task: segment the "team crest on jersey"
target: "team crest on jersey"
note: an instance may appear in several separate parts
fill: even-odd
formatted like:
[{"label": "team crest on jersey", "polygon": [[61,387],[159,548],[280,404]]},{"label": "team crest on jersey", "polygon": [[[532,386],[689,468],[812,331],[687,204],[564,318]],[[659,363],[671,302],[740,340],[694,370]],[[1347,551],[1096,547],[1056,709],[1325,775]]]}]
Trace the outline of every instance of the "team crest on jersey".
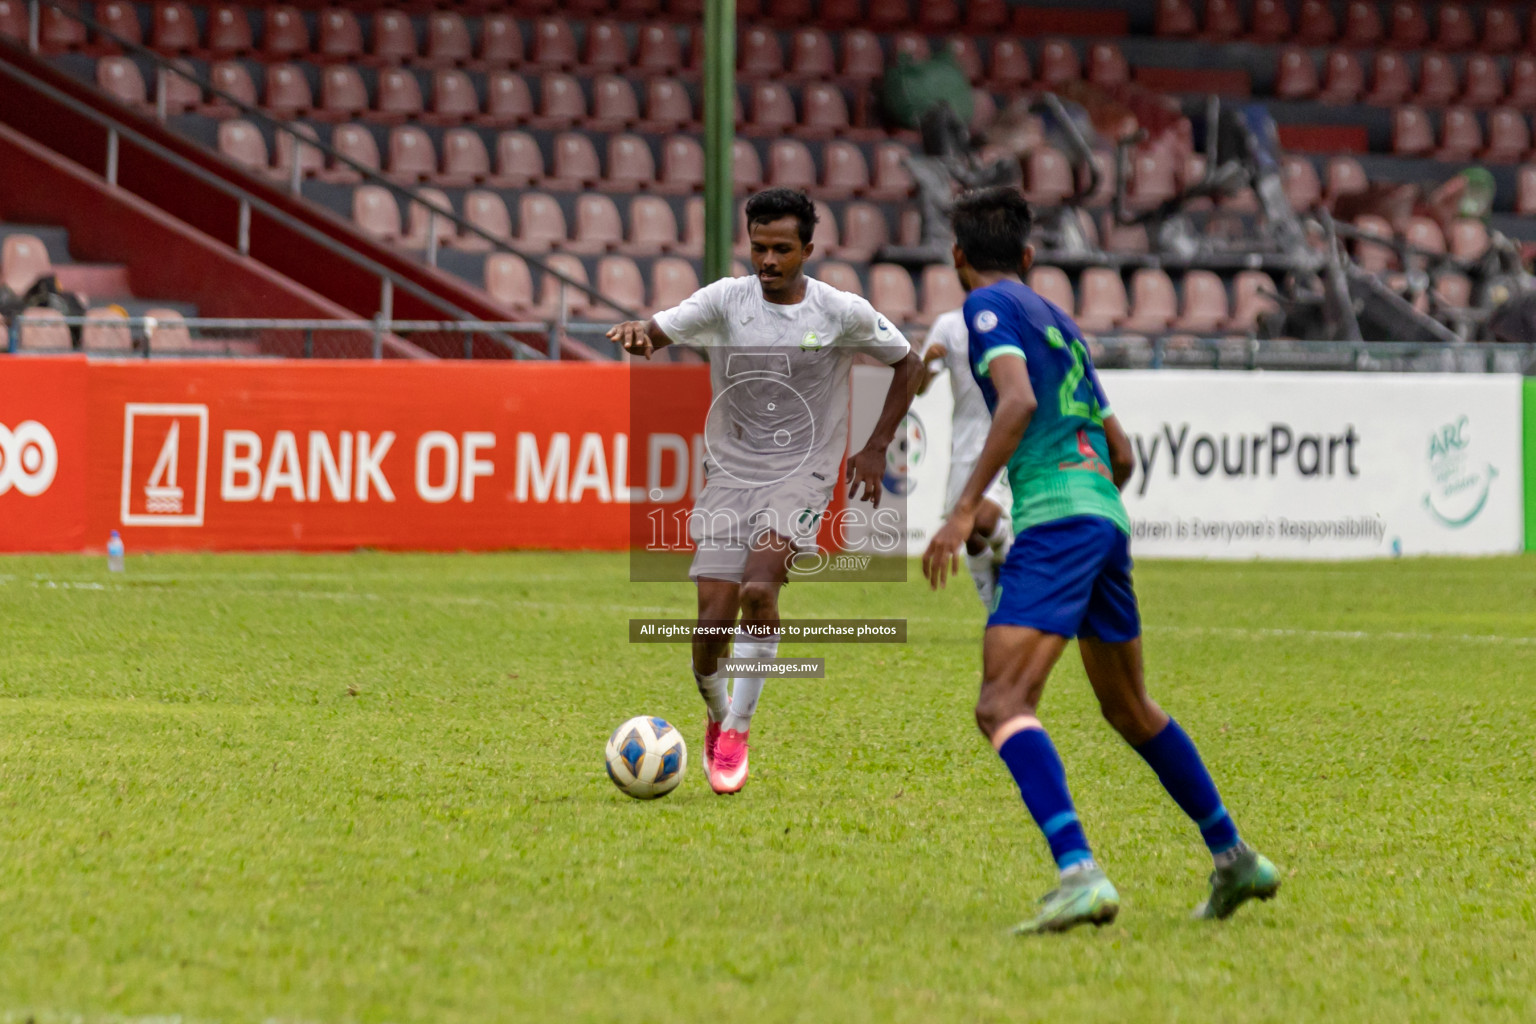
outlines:
[{"label": "team crest on jersey", "polygon": [[998,319],[996,313],[990,310],[982,310],[976,317],[974,323],[975,328],[978,333],[987,333],[994,329],[998,324]]},{"label": "team crest on jersey", "polygon": [[801,350],[815,350],[826,346],[827,342],[816,330],[807,330],[802,338],[800,344]]}]

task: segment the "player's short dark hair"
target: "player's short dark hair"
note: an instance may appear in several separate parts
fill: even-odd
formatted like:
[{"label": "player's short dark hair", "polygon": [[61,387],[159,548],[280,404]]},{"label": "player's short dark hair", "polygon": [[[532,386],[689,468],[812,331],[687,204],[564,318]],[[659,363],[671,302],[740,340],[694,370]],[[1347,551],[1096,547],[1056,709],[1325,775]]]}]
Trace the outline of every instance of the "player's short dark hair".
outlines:
[{"label": "player's short dark hair", "polygon": [[979,271],[1016,271],[1020,269],[1034,219],[1030,205],[1016,188],[1007,185],[965,192],[954,203],[951,215],[956,241],[971,267]]},{"label": "player's short dark hair", "polygon": [[818,218],[814,203],[804,190],[782,187],[772,187],[757,193],[749,198],[744,206],[749,231],[752,224],[772,222],[787,217],[795,217],[798,223],[798,233],[802,245],[811,243]]}]

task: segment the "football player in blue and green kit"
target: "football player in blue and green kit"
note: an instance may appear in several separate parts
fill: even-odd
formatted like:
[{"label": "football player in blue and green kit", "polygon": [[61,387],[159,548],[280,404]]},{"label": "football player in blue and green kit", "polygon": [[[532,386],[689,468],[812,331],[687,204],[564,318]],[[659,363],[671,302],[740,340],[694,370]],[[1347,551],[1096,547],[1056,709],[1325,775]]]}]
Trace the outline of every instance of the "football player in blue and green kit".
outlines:
[{"label": "football player in blue and green kit", "polygon": [[971,367],[993,416],[991,428],[964,492],[923,556],[924,574],[937,589],[954,570],[987,485],[1005,465],[1012,485],[1015,542],[1000,572],[983,644],[983,680],[975,718],[1012,774],[1060,869],[1060,885],[1043,898],[1037,914],[1014,929],[1022,933],[1064,930],[1080,923],[1106,924],[1118,913],[1119,895],[1092,855],[1067,786],[1062,762],[1036,713],[1046,679],[1069,641],[1076,637],[1085,670],[1106,719],[1149,765],[1175,802],[1195,822],[1214,859],[1210,893],[1196,916],[1224,919],[1249,899],[1272,897],[1281,883],[1275,866],[1242,841],[1194,745],[1178,724],[1148,697],[1144,686],[1139,613],[1132,585],[1128,515],[1119,493],[1134,469],[1131,443],[1112,412],[1078,329],[1070,317],[1022,283],[1035,254],[1028,242],[1033,214],[1018,191],[1004,187],[969,193],[956,200],[954,263],[969,296],[964,304]]}]

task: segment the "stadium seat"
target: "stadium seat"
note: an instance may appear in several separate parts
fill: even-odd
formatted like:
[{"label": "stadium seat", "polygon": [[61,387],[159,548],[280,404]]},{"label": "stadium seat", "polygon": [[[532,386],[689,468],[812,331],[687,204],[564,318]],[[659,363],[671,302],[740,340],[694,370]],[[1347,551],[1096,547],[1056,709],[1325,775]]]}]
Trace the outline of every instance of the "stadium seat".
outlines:
[{"label": "stadium seat", "polygon": [[638,121],[640,117],[638,99],[629,81],[616,75],[606,74],[598,77],[592,84],[592,105],[591,116],[586,119],[585,126],[590,130],[604,132],[620,130]]},{"label": "stadium seat", "polygon": [[831,39],[825,31],[817,27],[806,25],[797,29],[792,36],[788,71],[791,75],[810,78],[828,78],[836,73],[836,57]]},{"label": "stadium seat", "polygon": [[1332,5],[1328,0],[1302,0],[1296,23],[1295,41],[1303,45],[1317,46],[1332,43],[1338,33],[1337,25]]},{"label": "stadium seat", "polygon": [[1194,35],[1199,28],[1195,12],[1190,0],[1157,0],[1154,22],[1155,35],[1166,37],[1185,37]]},{"label": "stadium seat", "polygon": [[980,34],[998,31],[1008,25],[1011,15],[1006,0],[967,0],[965,7],[965,30],[971,34]]},{"label": "stadium seat", "polygon": [[424,187],[416,189],[415,194],[417,198],[409,203],[406,231],[398,244],[406,248],[416,250],[428,248],[430,237],[435,233],[438,246],[452,246],[458,234],[458,227],[451,219],[436,212],[441,210],[452,211],[453,207],[446,194],[437,188]]},{"label": "stadium seat", "polygon": [[568,127],[585,119],[587,111],[585,98],[576,77],[563,73],[545,74],[540,81],[540,96],[537,116],[528,119],[528,123],[533,127],[545,130],[555,130]]},{"label": "stadium seat", "polygon": [[890,49],[892,58],[898,60],[904,56],[916,62],[926,61],[931,55],[931,50],[926,36],[913,32],[898,32],[892,35]]},{"label": "stadium seat", "polygon": [[996,101],[987,89],[973,89],[973,114],[968,126],[973,133],[983,136],[996,117],[997,109]]},{"label": "stadium seat", "polygon": [[[101,26],[103,31],[98,33],[97,42],[100,47],[116,50],[117,44],[106,34],[134,43],[143,44],[142,27],[132,3],[118,1],[98,4],[95,11],[95,19]],[[25,39],[25,31],[21,37]]]},{"label": "stadium seat", "polygon": [[1458,3],[1441,3],[1438,9],[1434,37],[1434,43],[1438,49],[1452,51],[1467,49],[1476,42],[1476,30],[1469,11]]},{"label": "stadium seat", "polygon": [[1131,281],[1131,314],[1122,323],[1123,329],[1131,333],[1156,334],[1166,331],[1175,317],[1177,309],[1177,300],[1173,284],[1167,273],[1159,269],[1143,267],[1133,273]]},{"label": "stadium seat", "polygon": [[1375,0],[1350,0],[1346,7],[1344,25],[1338,44],[1349,48],[1360,49],[1374,48],[1383,38],[1383,26]]},{"label": "stadium seat", "polygon": [[1278,305],[1272,295],[1276,290],[1273,282],[1265,272],[1252,270],[1239,272],[1234,281],[1234,297],[1231,316],[1223,327],[1228,331],[1239,333],[1249,333],[1254,331],[1261,316],[1278,310]]},{"label": "stadium seat", "polygon": [[541,193],[523,193],[519,198],[518,226],[515,238],[518,247],[531,252],[543,252],[555,247],[563,247],[568,237],[564,213],[558,203],[551,196]]},{"label": "stadium seat", "polygon": [[1352,104],[1359,99],[1365,88],[1365,78],[1362,66],[1353,53],[1340,49],[1329,51],[1326,59],[1323,86],[1318,98],[1321,102],[1336,104]]},{"label": "stadium seat", "polygon": [[1051,266],[1037,265],[1030,270],[1027,281],[1028,286],[1043,298],[1055,305],[1069,317],[1073,316],[1075,311],[1075,298],[1070,281],[1065,272],[1059,268]]},{"label": "stadium seat", "polygon": [[528,63],[536,67],[555,69],[572,67],[577,63],[578,53],[576,39],[571,23],[563,18],[542,17],[534,22],[531,51],[528,56]]},{"label": "stadium seat", "polygon": [[161,86],[165,91],[164,103],[168,114],[182,113],[197,107],[203,103],[202,87],[192,77],[197,74],[190,62],[184,59],[177,59],[172,62],[177,71],[166,70],[160,80]]},{"label": "stadium seat", "polygon": [[802,92],[803,115],[798,135],[807,138],[827,138],[849,130],[849,112],[841,89],[825,83],[809,83]]},{"label": "stadium seat", "polygon": [[613,302],[614,306],[591,303],[587,315],[593,319],[614,321],[636,315],[648,315],[651,311],[646,302],[646,291],[643,277],[635,261],[624,255],[610,255],[599,259],[596,270],[595,287],[597,292]]},{"label": "stadium seat", "polygon": [[1228,42],[1234,40],[1243,33],[1243,16],[1236,0],[1206,0],[1202,38],[1215,42]]},{"label": "stadium seat", "polygon": [[337,64],[326,67],[321,74],[321,109],[329,115],[351,119],[368,110],[368,94],[360,74],[355,67]]},{"label": "stadium seat", "polygon": [[21,312],[27,322],[20,325],[18,333],[18,349],[24,351],[66,351],[74,348],[70,328],[63,323],[64,314],[57,310],[43,307],[32,307]]},{"label": "stadium seat", "polygon": [[1096,41],[1090,45],[1088,52],[1086,76],[1090,83],[1104,89],[1114,89],[1130,82],[1130,74],[1128,63],[1119,47],[1110,42]]},{"label": "stadium seat", "polygon": [[424,109],[423,98],[419,81],[411,71],[401,68],[383,68],[378,75],[374,119],[379,120],[413,120],[419,118]]},{"label": "stadium seat", "polygon": [[144,310],[143,317],[156,321],[152,332],[146,327],[147,340],[151,351],[162,353],[185,352],[194,349],[192,338],[182,313],[176,309],[156,307]]},{"label": "stadium seat", "polygon": [[676,27],[668,24],[653,23],[643,25],[640,29],[634,68],[647,74],[674,74],[683,67],[683,49],[678,37]]},{"label": "stadium seat", "polygon": [[733,182],[737,191],[755,191],[764,184],[764,174],[758,151],[752,143],[744,139],[735,139],[733,143],[732,158]]},{"label": "stadium seat", "polygon": [[789,25],[802,24],[815,18],[818,13],[811,0],[766,0],[766,18],[776,23]]},{"label": "stadium seat", "polygon": [[674,79],[659,77],[650,79],[646,84],[646,98],[644,119],[635,124],[635,130],[653,134],[667,134],[693,126],[695,118],[691,98],[682,83]]},{"label": "stadium seat", "polygon": [[279,118],[292,118],[313,107],[313,99],[308,80],[300,68],[292,64],[268,64],[266,68],[263,107]]},{"label": "stadium seat", "polygon": [[1497,104],[1504,96],[1504,80],[1498,61],[1489,55],[1478,53],[1468,57],[1465,64],[1465,82],[1460,102],[1466,106],[1485,107]]},{"label": "stadium seat", "polygon": [[974,85],[985,80],[985,64],[976,40],[968,36],[951,36],[945,43],[945,49],[965,74],[968,81]]},{"label": "stadium seat", "polygon": [[1423,216],[1411,216],[1408,221],[1402,238],[1407,245],[1419,250],[1437,255],[1444,255],[1447,251],[1445,238],[1439,223],[1431,218]]},{"label": "stadium seat", "polygon": [[[699,280],[691,262],[677,257],[664,257],[654,261],[651,266],[651,308],[655,310],[671,309],[680,304],[699,289]],[[825,270],[827,264],[823,264],[821,270]]]},{"label": "stadium seat", "polygon": [[917,298],[911,276],[903,266],[887,263],[876,263],[869,268],[869,286],[868,299],[877,311],[896,324],[904,324],[912,321],[917,312]]},{"label": "stadium seat", "polygon": [[1536,56],[1522,54],[1514,56],[1511,60],[1509,79],[1509,91],[1505,101],[1510,105],[1523,109],[1536,107]]},{"label": "stadium seat", "polygon": [[1141,146],[1135,150],[1131,165],[1131,178],[1127,192],[1127,202],[1134,208],[1146,209],[1160,204],[1176,194],[1176,164],[1171,154],[1166,149]]},{"label": "stadium seat", "polygon": [[1441,106],[1451,102],[1460,91],[1457,69],[1448,56],[1431,52],[1423,55],[1420,61],[1420,83],[1414,100],[1417,104],[1430,107]]},{"label": "stadium seat", "polygon": [[120,307],[90,308],[85,313],[86,322],[81,333],[81,345],[86,352],[127,352],[133,350],[132,334],[126,317]]},{"label": "stadium seat", "polygon": [[433,81],[431,113],[421,119],[431,123],[454,124],[480,119],[479,100],[473,82],[467,73],[461,70],[449,68],[436,71]]},{"label": "stadium seat", "polygon": [[416,57],[419,50],[414,28],[409,17],[400,11],[387,10],[374,13],[371,55],[376,61],[389,62],[409,60]]},{"label": "stadium seat", "polygon": [[151,47],[162,53],[182,53],[198,49],[200,45],[198,29],[192,9],[188,4],[180,2],[161,2],[155,4],[151,16]]},{"label": "stadium seat", "polygon": [[52,273],[53,268],[45,244],[36,236],[25,233],[14,233],[6,236],[0,247],[0,283],[17,296],[24,296],[39,278]]},{"label": "stadium seat", "polygon": [[1486,253],[1489,246],[1489,235],[1487,226],[1480,220],[1475,218],[1458,218],[1451,223],[1448,245],[1450,254],[1458,260],[1469,261],[1480,260]]},{"label": "stadium seat", "polygon": [[862,0],[821,0],[816,6],[818,19],[827,25],[841,28],[853,25],[860,22],[863,15]]},{"label": "stadium seat", "polygon": [[1488,127],[1487,148],[1481,156],[1484,161],[1492,163],[1516,163],[1531,149],[1531,137],[1528,123],[1520,111],[1511,107],[1498,107],[1488,113]]},{"label": "stadium seat", "polygon": [[1515,212],[1523,216],[1528,216],[1536,214],[1536,165],[1524,164],[1519,167],[1516,180],[1517,188]]},{"label": "stadium seat", "polygon": [[908,198],[915,184],[905,163],[909,153],[905,146],[895,143],[886,143],[876,146],[872,184],[868,197],[879,200],[895,200]]},{"label": "stadium seat", "polygon": [[523,258],[514,254],[497,252],[486,257],[484,269],[485,289],[498,304],[522,315],[531,315],[533,311],[533,284],[529,268]]},{"label": "stadium seat", "polygon": [[289,131],[274,131],[273,170],[275,176],[284,181],[289,179],[296,155],[301,173],[304,177],[318,176],[324,169],[324,153],[314,144],[319,142],[318,132],[312,125],[296,121],[288,126],[310,141],[298,142]]},{"label": "stadium seat", "polygon": [[1282,177],[1287,198],[1293,209],[1299,212],[1310,209],[1320,201],[1322,193],[1321,183],[1316,169],[1311,160],[1303,156],[1288,155],[1282,158]]},{"label": "stadium seat", "polygon": [[401,235],[401,218],[398,204],[393,194],[382,186],[369,184],[357,187],[353,193],[353,221],[357,228],[366,234],[381,241],[393,241]]},{"label": "stadium seat", "polygon": [[1147,228],[1144,224],[1120,224],[1111,212],[1106,211],[1103,217],[1103,225],[1100,231],[1101,245],[1106,252],[1125,254],[1143,254],[1149,251],[1149,240]]},{"label": "stadium seat", "polygon": [[1030,203],[1047,206],[1057,206],[1075,191],[1075,183],[1069,162],[1063,154],[1050,146],[1040,146],[1031,151],[1025,162],[1024,175],[1025,182],[1024,193]]},{"label": "stadium seat", "polygon": [[586,24],[585,43],[581,63],[587,69],[595,71],[613,71],[628,65],[630,60],[628,46],[622,28],[615,22],[608,20],[600,20]]},{"label": "stadium seat", "polygon": [[[808,260],[819,260],[838,257],[841,251],[839,225],[833,212],[828,204],[818,200],[815,204],[817,219],[812,240],[814,248]],[[750,253],[749,244],[746,252]]]},{"label": "stadium seat", "polygon": [[505,125],[530,121],[534,115],[534,103],[526,81],[522,76],[514,72],[490,72],[487,77],[485,110],[478,123],[489,125]]},{"label": "stadium seat", "polygon": [[872,260],[878,250],[889,242],[889,228],[884,214],[879,206],[866,202],[850,202],[844,209],[840,254],[842,258],[861,263],[866,263]]},{"label": "stadium seat", "polygon": [[[584,319],[591,306],[591,300],[587,293],[577,288],[564,286],[562,282],[551,274],[545,273],[541,278],[537,311],[543,318],[552,319],[559,317],[563,303],[567,317],[574,319]],[[545,265],[584,287],[589,281],[585,267],[579,258],[566,254],[554,254],[546,259]]]},{"label": "stadium seat", "polygon": [[309,33],[301,12],[296,7],[289,5],[275,5],[266,7],[261,50],[266,57],[285,59],[308,53],[310,49]]},{"label": "stadium seat", "polygon": [[594,188],[602,176],[601,164],[593,139],[583,134],[572,132],[558,134],[554,139],[549,176],[542,185],[551,191],[576,192]]},{"label": "stadium seat", "polygon": [[[347,157],[356,163],[376,172],[381,169],[380,155],[375,137],[365,126],[345,123],[336,127],[332,132],[330,146],[338,155]],[[341,183],[361,180],[361,173],[339,160],[320,175],[322,180]]]},{"label": "stadium seat", "polygon": [[1048,39],[1041,45],[1038,74],[1040,82],[1047,87],[1055,88],[1082,78],[1078,54],[1069,41],[1057,39]]},{"label": "stadium seat", "polygon": [[104,56],[96,63],[96,82],[98,87],[113,99],[125,104],[142,105],[147,102],[147,92],[145,82],[137,65],[129,58],[122,56]]},{"label": "stadium seat", "polygon": [[1438,159],[1456,161],[1470,160],[1474,155],[1483,150],[1483,134],[1475,113],[1465,107],[1450,107],[1442,113],[1442,138],[1440,148],[1433,154]]},{"label": "stadium seat", "polygon": [[812,189],[816,187],[817,175],[813,157],[805,144],[795,139],[781,138],[770,144],[766,183],[771,186],[783,186],[793,188]]},{"label": "stadium seat", "polygon": [[1219,276],[1208,270],[1187,270],[1182,279],[1182,299],[1178,315],[1172,327],[1176,330],[1208,335],[1223,330],[1230,317],[1226,288]]},{"label": "stadium seat", "polygon": [[235,119],[221,122],[217,128],[218,149],[221,154],[243,167],[258,171],[265,171],[268,167],[268,150],[265,139],[259,130],[248,121]]},{"label": "stadium seat", "polygon": [[237,3],[218,3],[210,10],[207,34],[207,49],[214,54],[229,55],[250,52],[253,48],[253,35],[246,9]]},{"label": "stadium seat", "polygon": [[518,24],[511,15],[504,13],[486,13],[481,20],[480,61],[491,67],[521,64],[524,58],[524,43]]},{"label": "stadium seat", "polygon": [[[466,222],[498,240],[510,243],[512,235],[510,214],[503,199],[495,192],[483,189],[474,189],[465,194],[463,205],[463,214]],[[469,251],[485,251],[492,248],[492,242],[466,230],[458,236],[454,243],[456,248]]]},{"label": "stadium seat", "polygon": [[856,270],[849,264],[841,261],[827,260],[818,265],[813,276],[824,283],[839,290],[862,296],[864,292],[863,285]]},{"label": "stadium seat", "polygon": [[468,128],[453,128],[443,133],[442,171],[436,175],[436,180],[441,186],[462,187],[478,181],[484,181],[491,176],[490,157],[483,140],[478,132]]},{"label": "stadium seat", "polygon": [[567,251],[580,254],[599,254],[623,244],[623,223],[615,203],[609,196],[601,194],[583,194],[576,199],[571,239],[562,247]]},{"label": "stadium seat", "polygon": [[1397,0],[1391,4],[1388,43],[1396,48],[1406,50],[1415,50],[1421,48],[1429,41],[1430,29],[1428,21],[1420,4],[1411,0]]},{"label": "stadium seat", "polygon": [[682,234],[677,251],[679,255],[696,259],[702,257],[704,250],[705,220],[705,212],[703,199],[699,197],[692,197],[685,200]]},{"label": "stadium seat", "polygon": [[953,267],[945,264],[931,264],[924,267],[922,274],[922,299],[920,308],[915,318],[918,323],[929,325],[941,314],[961,308],[965,301],[966,294]]},{"label": "stadium seat", "polygon": [[1123,281],[1118,270],[1102,267],[1089,267],[1084,270],[1079,281],[1077,323],[1084,331],[1095,334],[1113,331],[1128,314],[1128,301]]},{"label": "stadium seat", "polygon": [[775,82],[767,81],[757,83],[751,88],[750,117],[741,130],[746,134],[773,137],[789,134],[797,134],[797,120],[793,98],[785,87]]},{"label": "stadium seat", "polygon": [[850,29],[841,35],[842,56],[840,73],[843,77],[857,81],[871,81],[881,77],[885,70],[885,58],[877,36],[865,29]]},{"label": "stadium seat", "polygon": [[1417,107],[1405,106],[1394,109],[1392,119],[1392,149],[1395,154],[1406,156],[1425,156],[1434,149],[1434,137],[1433,128],[1425,112]]},{"label": "stadium seat", "polygon": [[1432,290],[1441,305],[1457,309],[1464,309],[1471,306],[1473,286],[1471,280],[1464,274],[1449,272],[1436,276],[1432,284]]},{"label": "stadium seat", "polygon": [[1289,11],[1284,0],[1254,0],[1252,8],[1252,27],[1246,38],[1250,41],[1262,43],[1275,43],[1289,39],[1293,33]]},{"label": "stadium seat", "polygon": [[626,238],[614,246],[617,251],[634,256],[650,256],[674,250],[679,242],[677,221],[671,207],[666,200],[650,195],[635,196],[630,204],[628,214],[628,232]]},{"label": "stadium seat", "polygon": [[826,197],[844,199],[864,192],[870,185],[869,169],[861,149],[855,144],[844,141],[834,141],[825,145],[822,152],[823,170],[820,194]]},{"label": "stadium seat", "polygon": [[746,27],[740,36],[737,61],[737,72],[745,78],[776,78],[782,76],[785,69],[782,48],[776,33],[770,29],[759,25]]},{"label": "stadium seat", "polygon": [[469,61],[473,56],[473,43],[469,29],[462,16],[455,11],[435,11],[428,16],[426,45],[423,55],[425,62],[436,64],[452,64]]},{"label": "stadium seat", "polygon": [[1309,52],[1301,47],[1285,47],[1280,54],[1275,89],[1276,96],[1283,100],[1298,100],[1310,98],[1318,92],[1319,85],[1317,71]]},{"label": "stadium seat", "polygon": [[907,24],[912,19],[908,0],[867,0],[865,15],[868,24],[877,29],[892,30]]},{"label": "stadium seat", "polygon": [[1368,188],[1369,182],[1364,170],[1358,161],[1351,157],[1333,157],[1328,160],[1326,172],[1326,197],[1330,205],[1341,196],[1360,193]]},{"label": "stadium seat", "polygon": [[627,192],[649,187],[656,179],[656,169],[653,154],[647,142],[642,137],[632,134],[611,135],[607,141],[606,158],[607,171],[601,186],[604,190]]},{"label": "stadium seat", "polygon": [[[208,76],[212,86],[220,92],[228,94],[248,106],[255,107],[259,101],[253,79],[244,65],[234,61],[221,61],[211,64]],[[219,95],[210,95],[209,100],[202,108],[203,113],[211,117],[230,116],[240,113],[239,109]]]},{"label": "stadium seat", "polygon": [[1517,13],[1512,7],[1500,4],[1486,6],[1483,11],[1484,22],[1483,31],[1479,48],[1485,52],[1499,54],[1519,49],[1522,43],[1521,30]]},{"label": "stadium seat", "polygon": [[437,157],[431,136],[421,127],[413,125],[403,125],[393,128],[389,133],[387,150],[388,154],[386,169],[391,178],[408,183],[429,180],[437,174]]},{"label": "stadium seat", "polygon": [[1373,66],[1372,87],[1363,99],[1366,103],[1379,106],[1393,106],[1405,101],[1413,89],[1408,65],[1401,55],[1388,49],[1376,53]]},{"label": "stadium seat", "polygon": [[361,27],[354,13],[346,7],[332,6],[319,16],[319,28],[316,52],[324,58],[342,60],[354,60],[360,58],[364,52],[364,39]]},{"label": "stadium seat", "polygon": [[671,136],[663,143],[659,182],[653,187],[660,192],[674,194],[686,194],[702,189],[705,172],[704,153],[701,145],[697,139],[685,136]]},{"label": "stadium seat", "polygon": [[[1356,238],[1353,245],[1355,261],[1363,271],[1377,273],[1398,269],[1397,253],[1393,248],[1383,243]],[[1359,231],[1383,238],[1393,238],[1393,229],[1386,219],[1375,215],[1362,215],[1354,219],[1354,227]]]}]

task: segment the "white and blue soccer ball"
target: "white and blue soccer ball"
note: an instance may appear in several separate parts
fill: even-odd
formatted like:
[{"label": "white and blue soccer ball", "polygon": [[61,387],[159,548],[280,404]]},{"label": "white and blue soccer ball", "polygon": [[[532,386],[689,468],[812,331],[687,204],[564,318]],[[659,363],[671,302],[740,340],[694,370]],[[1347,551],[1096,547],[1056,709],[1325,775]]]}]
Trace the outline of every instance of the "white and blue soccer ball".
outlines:
[{"label": "white and blue soccer ball", "polygon": [[638,799],[654,799],[670,793],[680,782],[686,769],[687,749],[681,733],[663,718],[640,715],[625,722],[617,728],[607,742],[605,755],[608,774],[616,786],[628,796]]}]

